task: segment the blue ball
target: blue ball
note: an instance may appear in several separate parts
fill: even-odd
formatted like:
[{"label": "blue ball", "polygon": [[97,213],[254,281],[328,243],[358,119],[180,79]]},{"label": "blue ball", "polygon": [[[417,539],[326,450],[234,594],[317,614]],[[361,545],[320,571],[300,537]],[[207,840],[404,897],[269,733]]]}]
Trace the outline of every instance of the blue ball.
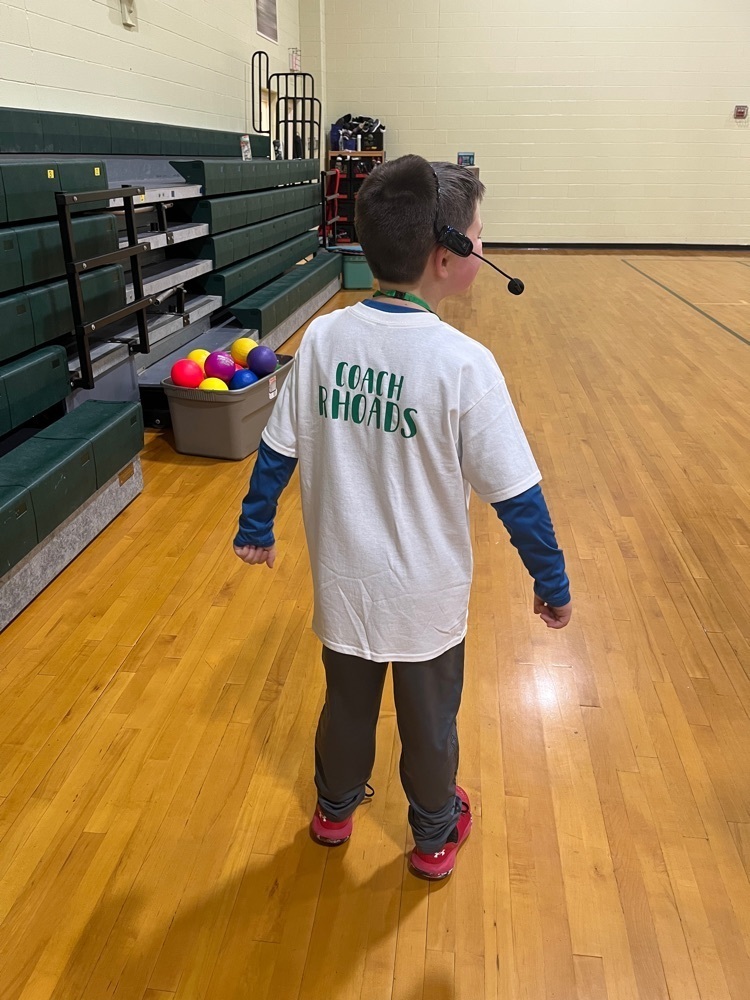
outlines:
[{"label": "blue ball", "polygon": [[247,357],[247,365],[250,370],[254,371],[259,378],[273,373],[276,369],[278,360],[274,352],[269,348],[263,345],[259,345],[250,351]]},{"label": "blue ball", "polygon": [[243,389],[252,384],[258,381],[258,376],[254,373],[246,369],[240,369],[234,375],[229,384],[229,390],[238,390]]}]

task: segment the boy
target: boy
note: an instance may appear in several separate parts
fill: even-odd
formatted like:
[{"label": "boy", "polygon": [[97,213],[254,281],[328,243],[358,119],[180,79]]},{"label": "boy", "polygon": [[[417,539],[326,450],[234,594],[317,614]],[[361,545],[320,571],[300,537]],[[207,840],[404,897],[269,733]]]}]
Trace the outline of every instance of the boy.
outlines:
[{"label": "boy", "polygon": [[481,257],[480,181],[462,167],[406,156],[378,167],[360,188],[355,227],[380,291],[364,302],[317,319],[307,331],[263,435],[235,541],[235,553],[247,563],[273,566],[276,549],[272,530],[277,501],[299,460],[302,503],[315,592],[314,630],[322,641],[327,690],[315,745],[317,807],[309,830],[317,842],[332,847],[350,839],[353,813],[365,796],[375,756],[375,731],[388,662],[392,663],[397,719],[402,744],[401,773],[415,843],[408,863],[413,874],[432,880],[447,878],[472,825],[469,798],[456,783],[458,756],[456,717],[460,703],[472,562],[468,509],[470,487],[496,508],[535,583],[534,609],[550,628],[564,628],[571,616],[568,580],[539,484],[540,476],[494,357],[486,348],[440,321],[435,311],[444,297],[466,291],[482,263],[478,257],[459,257],[437,241],[445,225],[469,237]]}]

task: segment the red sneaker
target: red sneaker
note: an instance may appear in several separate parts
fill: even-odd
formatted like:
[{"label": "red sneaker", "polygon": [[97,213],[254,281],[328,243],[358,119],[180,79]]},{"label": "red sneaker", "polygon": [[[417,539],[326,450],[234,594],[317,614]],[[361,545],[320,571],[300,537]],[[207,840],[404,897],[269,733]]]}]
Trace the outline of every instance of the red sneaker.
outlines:
[{"label": "red sneaker", "polygon": [[317,843],[329,847],[338,846],[348,841],[352,833],[353,827],[353,821],[351,817],[341,822],[335,822],[324,815],[319,806],[317,806],[309,828],[312,839]]},{"label": "red sneaker", "polygon": [[454,869],[458,850],[468,837],[472,826],[472,817],[468,795],[462,788],[456,785],[456,793],[461,800],[461,812],[455,829],[456,841],[450,840],[436,853],[424,853],[415,847],[409,858],[409,870],[416,876],[423,879],[437,881],[447,878]]},{"label": "red sneaker", "polygon": [[[317,804],[309,829],[311,837],[316,843],[329,847],[338,846],[348,841],[352,833],[353,827],[353,821],[351,817],[343,821],[337,822],[327,817]],[[367,782],[364,802],[368,802],[375,794],[371,785]]]}]

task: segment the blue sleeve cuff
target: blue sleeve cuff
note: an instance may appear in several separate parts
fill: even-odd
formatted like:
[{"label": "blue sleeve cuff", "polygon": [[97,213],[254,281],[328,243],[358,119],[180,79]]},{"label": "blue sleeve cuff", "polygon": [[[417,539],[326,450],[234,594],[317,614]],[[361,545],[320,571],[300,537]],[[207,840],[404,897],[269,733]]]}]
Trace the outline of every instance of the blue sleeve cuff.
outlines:
[{"label": "blue sleeve cuff", "polygon": [[288,483],[297,465],[297,459],[285,456],[277,452],[261,440],[247,495],[242,502],[242,510],[239,520],[239,529],[233,544],[238,547],[251,546],[270,548],[274,543],[273,527],[279,498]]},{"label": "blue sleeve cuff", "polygon": [[566,572],[563,553],[558,546],[549,512],[540,486],[536,485],[515,497],[492,505],[509,533],[511,542],[518,551],[523,563],[534,580],[534,592],[546,603],[554,607],[562,607],[571,600],[569,582]]}]

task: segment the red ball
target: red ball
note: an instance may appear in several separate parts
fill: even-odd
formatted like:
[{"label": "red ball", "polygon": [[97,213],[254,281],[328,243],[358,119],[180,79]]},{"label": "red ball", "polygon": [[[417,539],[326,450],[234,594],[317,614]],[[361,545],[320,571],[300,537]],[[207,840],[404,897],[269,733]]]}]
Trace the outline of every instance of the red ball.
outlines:
[{"label": "red ball", "polygon": [[174,385],[186,388],[197,388],[205,377],[204,373],[200,366],[194,361],[187,359],[183,359],[176,362],[171,369],[171,379]]}]

